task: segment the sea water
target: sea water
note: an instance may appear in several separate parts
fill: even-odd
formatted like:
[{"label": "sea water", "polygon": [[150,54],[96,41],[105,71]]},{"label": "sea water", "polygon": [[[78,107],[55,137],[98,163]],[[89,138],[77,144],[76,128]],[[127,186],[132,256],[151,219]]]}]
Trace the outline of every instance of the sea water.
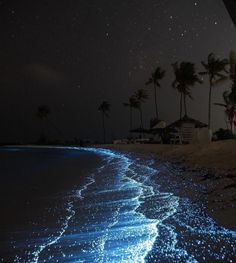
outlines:
[{"label": "sea water", "polygon": [[201,208],[186,198],[176,196],[171,191],[167,192],[161,191],[156,179],[159,172],[152,166],[130,155],[104,149],[68,148],[12,148],[2,148],[0,168],[1,172],[1,238],[1,262],[29,262],[33,263],[48,262],[132,262],[136,263],[149,262],[234,262],[236,258],[236,233],[217,225]]}]

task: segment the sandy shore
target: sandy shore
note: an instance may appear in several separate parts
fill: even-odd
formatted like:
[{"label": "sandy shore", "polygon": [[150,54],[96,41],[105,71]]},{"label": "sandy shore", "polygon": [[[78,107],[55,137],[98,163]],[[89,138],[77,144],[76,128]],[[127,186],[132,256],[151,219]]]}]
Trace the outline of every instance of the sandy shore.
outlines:
[{"label": "sandy shore", "polygon": [[[236,140],[228,140],[224,141],[214,142],[207,145],[202,145],[198,144],[194,145],[178,145],[140,144],[118,145],[107,145],[102,147],[130,153],[134,153],[147,159],[154,159],[161,172],[159,176],[164,176],[168,174],[168,179],[180,185],[178,193],[179,195],[189,197],[196,202],[201,202],[201,200],[205,200],[206,210],[219,224],[232,229],[236,229]],[[185,187],[181,187],[184,183]],[[171,173],[172,177],[169,176]]]},{"label": "sandy shore", "polygon": [[146,154],[155,154],[159,158],[169,160],[180,161],[195,167],[202,167],[209,168],[213,169],[232,170],[236,173],[236,140],[227,140],[223,141],[219,141],[204,145],[200,144],[186,145],[172,145],[150,144],[139,144],[117,145],[109,145],[108,147],[118,150],[131,151]]}]

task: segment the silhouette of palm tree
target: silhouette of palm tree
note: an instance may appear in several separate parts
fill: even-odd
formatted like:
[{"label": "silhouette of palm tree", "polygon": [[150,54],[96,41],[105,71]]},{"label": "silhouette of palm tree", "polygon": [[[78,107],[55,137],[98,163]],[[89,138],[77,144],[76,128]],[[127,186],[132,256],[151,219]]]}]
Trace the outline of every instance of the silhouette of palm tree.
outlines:
[{"label": "silhouette of palm tree", "polygon": [[209,87],[208,106],[208,128],[210,129],[212,128],[211,117],[212,92],[212,88],[217,84],[221,83],[227,79],[227,76],[223,73],[228,73],[226,69],[226,67],[229,63],[228,59],[222,59],[216,58],[215,54],[214,53],[210,53],[207,58],[207,62],[201,61],[203,62],[201,62],[205,70],[204,72],[201,72],[198,74],[203,75],[208,75],[209,79]]},{"label": "silhouette of palm tree", "polygon": [[122,104],[126,107],[129,107],[130,119],[129,118],[130,124],[130,130],[134,129],[133,128],[133,109],[137,109],[139,107],[139,103],[135,97],[134,95],[130,97],[129,98],[129,102],[125,102]]},{"label": "silhouette of palm tree", "polygon": [[[234,132],[235,121],[236,115],[236,60],[235,53],[232,51],[231,50],[229,57],[229,63],[230,67],[229,70],[230,74],[229,76],[232,82],[231,91],[227,91],[223,92],[223,97],[224,103],[216,103],[214,104],[225,108],[225,114],[230,125],[230,129],[233,134]],[[228,123],[226,123],[227,125],[228,128]]]},{"label": "silhouette of palm tree", "polygon": [[105,125],[105,117],[109,117],[110,108],[110,104],[106,101],[104,101],[99,105],[98,109],[102,114],[102,120],[103,136],[103,140],[105,144],[106,141]]},{"label": "silhouette of palm tree", "polygon": [[234,52],[232,50],[230,53],[229,64],[230,62],[230,78],[232,82],[231,91],[228,95],[229,99],[232,102],[230,103],[236,104],[236,56]]},{"label": "silhouette of palm tree", "polygon": [[143,89],[140,89],[135,92],[134,96],[136,100],[136,107],[139,111],[140,115],[140,127],[141,129],[145,128],[143,126],[143,116],[142,107],[142,103],[144,103],[148,98],[147,92]]},{"label": "silhouette of palm tree", "polygon": [[180,120],[182,117],[182,109],[184,104],[184,113],[187,117],[187,108],[186,99],[187,97],[192,98],[191,93],[190,87],[194,86],[197,83],[202,83],[195,71],[195,66],[193,63],[189,62],[181,62],[179,66],[179,63],[177,62],[173,64],[172,65],[175,76],[175,80],[173,81],[172,86],[173,88],[177,89],[180,94]]},{"label": "silhouette of palm tree", "polygon": [[146,85],[148,85],[153,84],[154,90],[155,107],[156,118],[158,121],[159,117],[157,102],[157,87],[161,88],[160,81],[161,80],[164,78],[165,74],[165,70],[163,70],[159,67],[157,67],[155,71],[151,74],[151,76],[147,82],[146,81]]},{"label": "silhouette of palm tree", "polygon": [[50,106],[45,105],[41,105],[40,107],[39,105],[37,112],[37,116],[42,120],[47,119],[49,114],[51,113],[51,111],[49,107]]},{"label": "silhouette of palm tree", "polygon": [[216,103],[214,104],[225,108],[225,113],[230,124],[230,129],[233,134],[234,132],[235,121],[236,113],[236,103],[235,101],[231,101],[230,97],[230,93],[229,91],[225,91],[223,94],[224,103]]},{"label": "silhouette of palm tree", "polygon": [[127,103],[123,103],[123,104],[125,107],[129,107],[130,113],[130,130],[134,129],[133,128],[133,109],[137,109],[139,107],[139,103],[135,97],[134,95],[129,98],[129,102]]}]

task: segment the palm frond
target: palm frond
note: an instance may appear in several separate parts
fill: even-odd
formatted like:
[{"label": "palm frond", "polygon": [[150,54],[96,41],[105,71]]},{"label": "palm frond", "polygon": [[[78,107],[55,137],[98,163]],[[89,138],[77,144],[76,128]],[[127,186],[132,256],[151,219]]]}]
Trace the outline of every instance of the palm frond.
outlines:
[{"label": "palm frond", "polygon": [[197,74],[202,75],[208,75],[208,72],[200,72]]},{"label": "palm frond", "polygon": [[189,88],[190,86],[194,86],[197,83],[201,84],[203,82],[202,81],[196,73],[195,66],[193,63],[183,61],[185,62],[181,62],[180,64],[177,62],[173,64],[172,65],[174,71],[175,77],[175,79],[172,84],[172,87],[177,89],[180,93],[182,93],[188,96],[189,97],[191,97],[191,93]]},{"label": "palm frond", "polygon": [[146,91],[147,90],[141,89],[140,89],[136,91],[135,96],[135,97],[137,100],[138,101],[142,103],[143,102],[147,99],[148,99],[148,95]]},{"label": "palm frond", "polygon": [[214,85],[212,86],[216,86],[219,85],[223,83],[227,80],[228,80],[228,77],[226,76],[222,76],[222,77],[215,80],[213,80],[212,84]]},{"label": "palm frond", "polygon": [[149,85],[153,83],[153,79],[152,78],[148,78],[150,79],[145,83],[145,85]]},{"label": "palm frond", "polygon": [[104,101],[99,105],[98,110],[104,114],[106,116],[108,116],[108,112],[110,111],[110,104],[106,101]]},{"label": "palm frond", "polygon": [[214,103],[214,105],[221,106],[227,108],[227,105],[222,103]]},{"label": "palm frond", "polygon": [[165,70],[163,70],[159,67],[157,67],[153,73],[152,73],[150,78],[149,79],[145,84],[148,85],[153,83],[157,86],[160,87],[160,85],[159,81],[163,79],[165,75]]}]

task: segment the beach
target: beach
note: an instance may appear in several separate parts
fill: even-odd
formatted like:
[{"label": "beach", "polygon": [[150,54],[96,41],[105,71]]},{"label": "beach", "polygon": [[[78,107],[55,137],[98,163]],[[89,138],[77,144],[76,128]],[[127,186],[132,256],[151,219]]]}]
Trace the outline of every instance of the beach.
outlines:
[{"label": "beach", "polygon": [[[221,224],[229,228],[236,229],[236,144],[236,140],[226,140],[224,141],[219,141],[206,144],[171,145],[155,144],[129,144],[107,145],[106,148],[117,150],[123,152],[134,153],[145,159],[154,160],[157,170],[159,166],[162,176],[173,175],[169,180],[176,181],[176,184],[181,188],[183,181],[187,185],[185,189],[178,192],[180,194],[184,196],[189,197],[197,202],[206,199],[206,206],[207,212]],[[193,182],[194,182],[195,187],[191,187]]]},{"label": "beach", "polygon": [[37,147],[33,146],[23,147],[6,147],[1,149],[1,210],[5,214],[1,218],[1,262],[29,263],[54,262],[97,262],[101,263],[120,262],[134,263],[179,262],[233,262],[236,258],[235,248],[236,244],[236,232],[233,227],[229,228],[219,220],[217,221],[207,212],[209,200],[205,194],[206,188],[199,185],[198,180],[194,180],[194,175],[208,179],[208,173],[203,170],[190,169],[173,162],[157,159],[153,153],[149,153],[147,148],[141,153],[128,145],[115,150],[100,148],[57,147]]}]

